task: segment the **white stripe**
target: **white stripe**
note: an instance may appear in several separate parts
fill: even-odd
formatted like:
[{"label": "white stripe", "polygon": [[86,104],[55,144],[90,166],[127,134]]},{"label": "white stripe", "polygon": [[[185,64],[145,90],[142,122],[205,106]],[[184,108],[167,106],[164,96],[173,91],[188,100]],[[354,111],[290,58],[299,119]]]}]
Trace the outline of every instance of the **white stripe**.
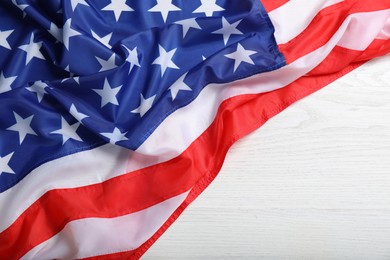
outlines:
[{"label": "white stripe", "polygon": [[20,259],[37,259],[41,260],[50,259],[77,259],[120,252],[129,251],[139,247],[153,235],[182,203],[189,193],[187,192],[167,200],[141,211],[127,215],[115,218],[89,218],[77,220],[67,223],[63,230],[53,237],[30,250],[27,254]]},{"label": "white stripe", "polygon": [[[378,38],[383,38],[382,35],[384,35],[386,31],[386,28],[377,27],[380,25],[385,25],[389,23],[390,17],[390,10],[376,11],[375,14],[371,13],[360,13],[358,19],[352,17],[347,30],[354,31],[350,34],[345,34],[341,39],[338,44],[339,46],[350,49],[359,50],[365,50],[369,46],[373,39]],[[351,36],[356,35],[360,33],[362,35],[357,39]],[[387,29],[389,31],[390,27],[389,24]]]},{"label": "white stripe", "polygon": [[[47,191],[51,189],[78,187],[98,183],[113,177],[174,158],[184,151],[214,120],[218,107],[223,100],[237,95],[262,93],[283,87],[311,70],[321,62],[341,39],[358,39],[365,42],[369,42],[364,33],[348,29],[350,21],[357,19],[364,23],[370,17],[358,13],[349,16],[330,41],[323,47],[276,71],[261,74],[242,80],[227,84],[211,84],[205,87],[194,102],[176,111],[165,120],[135,153],[131,153],[125,149],[110,145],[61,158],[38,167],[18,184],[11,189],[0,194],[0,207],[1,211],[0,232],[12,224],[22,212]],[[378,16],[382,11],[370,13]],[[389,31],[390,24],[386,23],[387,29]],[[347,38],[345,34],[353,34]],[[348,45],[348,40],[343,43]],[[380,28],[382,24],[376,24]]]},{"label": "white stripe", "polygon": [[343,2],[343,0],[291,0],[282,6],[274,10],[269,13],[270,18],[275,28],[275,37],[278,44],[286,43],[294,38],[302,32],[310,23],[319,11],[327,7],[340,2]]},{"label": "white stripe", "polygon": [[379,34],[378,33],[377,39],[385,40],[390,39],[390,18],[388,18],[386,22],[386,25]]},{"label": "white stripe", "polygon": [[12,188],[0,194],[0,205],[1,213],[0,230],[3,231],[21,214],[40,197],[47,191],[54,189],[81,186],[101,182],[110,178],[110,175],[116,175],[125,173],[127,161],[130,153],[127,149],[121,148],[109,144],[98,148],[66,156],[56,160],[50,161],[40,166],[34,170],[20,182]]}]

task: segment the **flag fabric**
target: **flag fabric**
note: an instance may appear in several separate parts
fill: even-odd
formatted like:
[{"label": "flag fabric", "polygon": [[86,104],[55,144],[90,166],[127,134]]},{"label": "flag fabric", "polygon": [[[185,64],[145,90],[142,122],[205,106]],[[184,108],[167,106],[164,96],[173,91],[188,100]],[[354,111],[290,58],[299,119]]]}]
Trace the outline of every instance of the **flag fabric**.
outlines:
[{"label": "flag fabric", "polygon": [[390,0],[363,1],[359,0],[244,0],[238,1],[216,0],[152,0],[148,1],[126,0],[3,0],[0,6],[0,259],[138,259],[163,233],[189,204],[206,188],[219,172],[229,147],[238,139],[261,126],[270,118],[294,102],[325,86],[370,59],[390,52]]}]

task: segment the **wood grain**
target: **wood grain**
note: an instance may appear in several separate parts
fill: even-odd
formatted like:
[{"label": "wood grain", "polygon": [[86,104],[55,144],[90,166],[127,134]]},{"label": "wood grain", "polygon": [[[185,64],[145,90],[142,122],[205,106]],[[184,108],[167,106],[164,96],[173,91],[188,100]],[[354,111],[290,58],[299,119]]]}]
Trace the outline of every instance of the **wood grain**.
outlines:
[{"label": "wood grain", "polygon": [[295,104],[271,120],[259,130],[236,143],[230,151],[220,174],[214,182],[184,213],[178,220],[145,255],[143,259],[390,259],[390,55],[370,62],[322,90]]}]

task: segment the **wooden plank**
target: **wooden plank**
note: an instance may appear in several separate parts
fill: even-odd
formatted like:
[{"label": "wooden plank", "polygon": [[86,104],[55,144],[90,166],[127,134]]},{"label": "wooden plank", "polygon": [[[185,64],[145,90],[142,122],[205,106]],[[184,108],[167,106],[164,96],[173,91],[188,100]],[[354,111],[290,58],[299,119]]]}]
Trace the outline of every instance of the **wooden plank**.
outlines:
[{"label": "wooden plank", "polygon": [[235,144],[228,155],[222,171],[214,182],[184,213],[179,219],[146,254],[144,259],[329,259],[390,259],[390,55],[370,62],[322,90],[295,104],[271,120],[259,130]]}]

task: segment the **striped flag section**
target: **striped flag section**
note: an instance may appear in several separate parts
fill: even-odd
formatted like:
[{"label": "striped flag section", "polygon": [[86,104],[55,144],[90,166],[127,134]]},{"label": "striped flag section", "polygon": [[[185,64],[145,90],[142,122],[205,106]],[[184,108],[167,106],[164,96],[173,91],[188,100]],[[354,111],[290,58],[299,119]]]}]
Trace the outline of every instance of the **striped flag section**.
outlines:
[{"label": "striped flag section", "polygon": [[4,259],[138,259],[163,233],[189,204],[206,188],[219,172],[229,147],[240,138],[259,127],[272,117],[294,102],[323,87],[374,57],[390,52],[390,1],[326,0],[311,1],[303,0],[262,0],[275,28],[275,37],[280,49],[285,56],[288,64],[277,70],[259,74],[230,83],[207,85],[193,102],[177,110],[164,120],[150,136],[135,152],[110,144],[57,159],[41,165],[12,188],[0,194],[0,257]]}]

